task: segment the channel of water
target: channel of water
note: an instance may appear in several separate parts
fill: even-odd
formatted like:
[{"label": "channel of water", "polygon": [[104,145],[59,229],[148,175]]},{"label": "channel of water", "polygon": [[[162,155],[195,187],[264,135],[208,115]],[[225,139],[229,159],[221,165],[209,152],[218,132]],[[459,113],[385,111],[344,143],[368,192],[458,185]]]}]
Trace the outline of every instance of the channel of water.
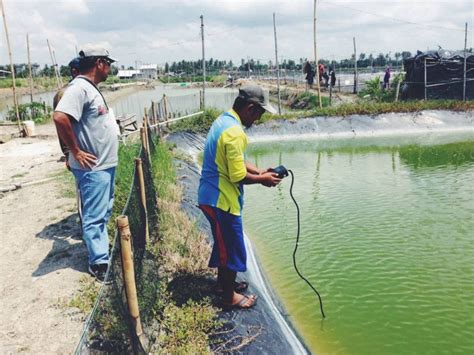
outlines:
[{"label": "channel of water", "polygon": [[290,178],[286,178],[276,189],[269,189],[258,186],[247,186],[245,194],[244,224],[272,286],[285,307],[289,317],[312,351],[319,354],[408,354],[474,353],[474,173],[474,133],[470,130],[463,132],[436,132],[404,136],[303,140],[272,143],[254,143],[249,146],[248,157],[263,168],[282,164],[293,170],[295,177],[293,192],[301,210],[301,237],[297,259],[300,270],[322,293],[327,318],[322,320],[316,296],[293,270],[292,257],[297,228],[296,211],[289,194]]}]

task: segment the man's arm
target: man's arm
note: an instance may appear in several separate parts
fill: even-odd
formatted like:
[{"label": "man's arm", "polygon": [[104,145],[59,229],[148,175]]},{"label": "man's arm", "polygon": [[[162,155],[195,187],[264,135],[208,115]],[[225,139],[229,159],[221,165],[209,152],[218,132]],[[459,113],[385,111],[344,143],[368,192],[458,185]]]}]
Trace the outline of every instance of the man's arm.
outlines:
[{"label": "man's arm", "polygon": [[60,142],[62,142],[69,148],[70,152],[75,158],[78,162],[83,168],[92,168],[96,163],[97,158],[94,155],[81,150],[79,147],[77,140],[72,128],[71,120],[68,115],[64,113],[59,111],[55,111],[53,117],[53,118],[57,131]]},{"label": "man's arm", "polygon": [[270,171],[270,168],[264,169],[260,169],[251,163],[247,161],[245,161],[245,165],[248,173],[255,174],[259,175]]},{"label": "man's arm", "polygon": [[256,184],[258,183],[268,187],[273,187],[277,185],[281,182],[281,180],[276,173],[272,172],[267,172],[260,174],[254,174],[247,172],[247,173],[244,179],[240,181],[240,183],[247,184]]}]

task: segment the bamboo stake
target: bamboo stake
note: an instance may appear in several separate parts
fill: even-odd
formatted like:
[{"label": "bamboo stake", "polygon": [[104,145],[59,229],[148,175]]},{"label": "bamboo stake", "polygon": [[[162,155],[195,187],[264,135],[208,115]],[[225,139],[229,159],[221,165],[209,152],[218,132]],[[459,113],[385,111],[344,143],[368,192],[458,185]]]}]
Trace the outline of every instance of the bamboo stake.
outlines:
[{"label": "bamboo stake", "polygon": [[136,158],[135,161],[136,170],[138,175],[139,188],[140,200],[142,209],[142,217],[141,224],[145,226],[145,239],[147,245],[149,241],[149,232],[148,217],[146,199],[146,191],[144,179],[142,160],[140,158]]},{"label": "bamboo stake", "polygon": [[56,58],[54,48],[53,51],[52,50],[55,65],[57,73],[59,80],[59,82],[62,88],[63,84],[62,79],[59,66],[57,62],[57,59]]},{"label": "bamboo stake", "polygon": [[427,61],[425,56],[424,61],[424,96],[425,102],[427,99]]},{"label": "bamboo stake", "polygon": [[277,41],[276,26],[275,13],[273,13],[274,36],[275,46],[276,69],[277,71],[277,81],[278,101],[278,112],[280,116],[281,114],[281,103],[280,84],[280,75],[278,58]]},{"label": "bamboo stake", "polygon": [[131,317],[136,336],[142,341],[144,337],[140,319],[134,271],[131,243],[131,234],[129,226],[128,217],[123,215],[117,218],[117,225],[121,239],[120,239],[123,274],[129,313]]},{"label": "bamboo stake", "polygon": [[57,84],[57,89],[59,90],[61,89],[61,85],[60,82],[56,68],[56,65],[54,61],[53,55],[50,44],[49,39],[47,39],[47,42],[51,59],[52,63],[56,78]]},{"label": "bamboo stake", "polygon": [[15,107],[15,111],[19,130],[21,134],[21,130],[22,131],[18,106],[18,102],[16,92],[16,83],[14,67],[13,62],[11,49],[8,31],[5,12],[4,7],[3,0],[0,0],[0,2],[2,13],[6,38],[10,63],[10,67],[12,78],[13,85],[12,85],[14,105]]},{"label": "bamboo stake", "polygon": [[467,31],[468,25],[466,21],[465,26],[465,36],[464,55],[464,61],[463,80],[463,101],[466,101],[466,82],[467,64],[467,55],[466,51],[467,43]]},{"label": "bamboo stake", "polygon": [[203,89],[202,94],[203,92],[202,101],[202,108],[200,109],[204,110],[205,108],[205,97],[206,77],[206,70],[205,55],[204,36],[204,28],[203,15],[200,16],[201,22],[201,27],[202,47],[202,60],[203,80]]},{"label": "bamboo stake", "polygon": [[28,33],[26,34],[27,46],[28,63],[29,73],[30,99],[31,103],[33,103],[33,81],[32,74],[31,61],[30,52],[29,39],[29,35]]},{"label": "bamboo stake", "polygon": [[318,95],[319,103],[319,108],[322,108],[322,102],[321,95],[320,82],[319,71],[317,53],[316,29],[316,20],[317,0],[314,0],[314,24],[313,28],[314,36],[314,48],[315,66],[317,82]]},{"label": "bamboo stake", "polygon": [[148,146],[146,142],[146,137],[145,128],[143,127],[140,128],[140,133],[142,142],[142,146],[145,152],[145,154],[147,157],[147,159],[149,155]]},{"label": "bamboo stake", "polygon": [[353,93],[356,94],[358,93],[358,76],[357,59],[356,44],[355,37],[353,37],[354,55],[354,89]]},{"label": "bamboo stake", "polygon": [[[150,152],[149,132],[148,129],[149,124],[148,123],[148,118],[146,110],[146,107],[145,109],[143,121],[143,126],[145,134],[147,150],[147,153],[149,154]],[[148,160],[149,160],[151,166],[151,157],[148,155]]]}]

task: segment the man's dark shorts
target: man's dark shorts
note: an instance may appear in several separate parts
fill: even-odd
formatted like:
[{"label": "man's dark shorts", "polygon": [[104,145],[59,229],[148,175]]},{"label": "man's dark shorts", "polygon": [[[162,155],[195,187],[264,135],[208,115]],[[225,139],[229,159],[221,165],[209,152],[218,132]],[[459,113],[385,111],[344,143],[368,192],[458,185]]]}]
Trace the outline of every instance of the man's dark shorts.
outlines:
[{"label": "man's dark shorts", "polygon": [[199,205],[200,208],[210,223],[214,239],[214,243],[209,263],[209,267],[226,267],[231,270],[237,272],[246,272],[246,258],[247,260],[243,232],[242,220],[241,216],[237,216],[223,211],[218,208],[206,205]]}]

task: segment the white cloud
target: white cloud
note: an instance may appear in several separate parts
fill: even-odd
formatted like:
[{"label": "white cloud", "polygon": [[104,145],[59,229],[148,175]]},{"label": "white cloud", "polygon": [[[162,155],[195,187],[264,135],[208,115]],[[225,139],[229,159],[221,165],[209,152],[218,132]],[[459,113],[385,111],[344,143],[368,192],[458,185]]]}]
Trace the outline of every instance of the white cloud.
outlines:
[{"label": "white cloud", "polygon": [[[54,46],[59,63],[66,63],[74,56],[75,48],[87,43],[104,45],[124,65],[134,64],[135,60],[161,63],[186,59],[196,59],[201,57],[200,28],[200,14],[204,15],[205,24],[206,58],[231,59],[236,63],[248,56],[265,61],[274,60],[273,23],[272,13],[276,12],[279,52],[282,57],[298,60],[313,55],[313,1],[305,0],[133,0],[5,0],[5,4],[15,62],[26,62],[26,32],[30,33],[31,50],[33,61],[50,64],[49,54],[46,44],[47,37]],[[469,22],[470,45],[472,46],[474,2],[466,0],[444,1],[392,0],[339,1],[319,0],[318,5],[318,51],[320,57],[340,59],[350,57],[352,50],[352,38],[356,36],[358,52],[377,54],[407,50],[413,52],[417,49],[435,48],[439,45],[446,49],[461,48],[464,44],[464,23]],[[0,43],[0,63],[8,63],[3,31]]]}]

